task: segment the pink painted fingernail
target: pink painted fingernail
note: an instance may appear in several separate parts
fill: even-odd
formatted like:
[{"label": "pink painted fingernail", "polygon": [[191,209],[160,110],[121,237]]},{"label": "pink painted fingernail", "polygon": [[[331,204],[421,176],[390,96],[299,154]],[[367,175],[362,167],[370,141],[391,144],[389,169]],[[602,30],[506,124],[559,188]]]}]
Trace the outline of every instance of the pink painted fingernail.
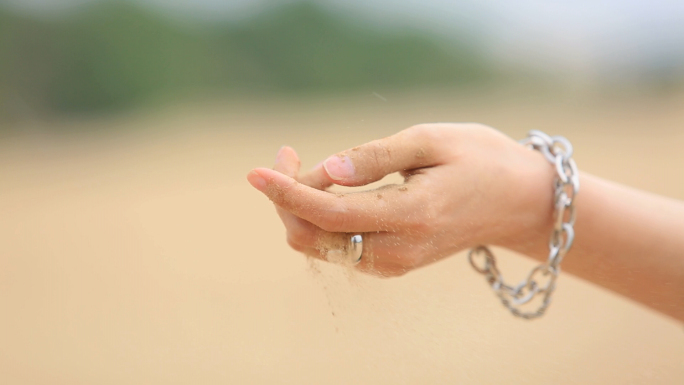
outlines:
[{"label": "pink painted fingernail", "polygon": [[343,156],[333,155],[326,160],[323,165],[326,171],[330,177],[334,180],[342,180],[351,178],[355,175],[355,170],[353,164],[351,160],[348,156]]}]

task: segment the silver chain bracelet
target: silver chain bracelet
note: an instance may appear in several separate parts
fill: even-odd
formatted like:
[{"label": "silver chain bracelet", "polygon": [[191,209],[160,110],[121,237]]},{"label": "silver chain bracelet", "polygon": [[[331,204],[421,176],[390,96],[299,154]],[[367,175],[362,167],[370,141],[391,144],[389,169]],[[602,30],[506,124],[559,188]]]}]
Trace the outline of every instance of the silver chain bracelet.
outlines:
[{"label": "silver chain bracelet", "polygon": [[[565,138],[561,136],[550,136],[540,131],[533,130],[528,133],[528,137],[520,141],[522,145],[541,152],[550,163],[555,166],[556,174],[554,182],[555,195],[554,212],[554,226],[549,243],[549,254],[547,262],[539,265],[532,269],[525,280],[515,286],[511,286],[505,283],[496,265],[496,259],[487,246],[479,246],[471,250],[468,255],[469,262],[477,272],[483,274],[505,307],[516,316],[528,319],[532,319],[543,315],[551,302],[551,296],[555,288],[555,282],[560,272],[560,263],[571,247],[574,239],[575,208],[574,202],[579,190],[579,174],[575,163],[572,158],[573,150],[571,143]],[[523,307],[536,297],[541,297],[541,302],[534,311],[522,310]],[[474,259],[483,257],[484,261],[478,265]]]}]

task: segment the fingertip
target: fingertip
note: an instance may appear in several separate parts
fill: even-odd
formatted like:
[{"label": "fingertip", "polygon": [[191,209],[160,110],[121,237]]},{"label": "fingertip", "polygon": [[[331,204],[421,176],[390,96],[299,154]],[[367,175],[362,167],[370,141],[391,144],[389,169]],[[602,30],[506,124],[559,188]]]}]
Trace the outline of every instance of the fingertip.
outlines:
[{"label": "fingertip", "polygon": [[283,145],[278,151],[276,157],[276,162],[280,161],[281,160],[286,157],[298,160],[298,156],[296,152],[292,147],[285,145]]},{"label": "fingertip", "polygon": [[276,155],[276,163],[277,163],[282,160],[283,156],[287,153],[293,150],[292,149],[292,148],[286,145],[282,145],[284,146],[281,146]]},{"label": "fingertip", "polygon": [[247,175],[247,179],[248,181],[253,187],[262,192],[265,192],[267,186],[267,182],[265,178],[257,172],[256,168],[255,170],[250,171]]},{"label": "fingertip", "polygon": [[300,159],[297,153],[294,148],[287,146],[287,152],[294,165],[298,173],[300,166]]},{"label": "fingertip", "polygon": [[285,144],[282,148],[283,150],[288,152],[290,154],[295,155],[293,156],[297,157],[297,152],[295,151],[293,147],[286,145]]},{"label": "fingertip", "polygon": [[266,168],[257,168],[251,172],[255,175],[254,179],[257,176],[265,180],[266,184],[266,187],[270,185],[275,185],[281,188],[285,188],[290,186],[296,183],[294,179],[278,171]]},{"label": "fingertip", "polygon": [[291,177],[296,177],[299,171],[300,165],[300,161],[298,156],[295,150],[288,146],[284,146],[280,148],[276,157],[276,163],[274,169],[287,175]]}]

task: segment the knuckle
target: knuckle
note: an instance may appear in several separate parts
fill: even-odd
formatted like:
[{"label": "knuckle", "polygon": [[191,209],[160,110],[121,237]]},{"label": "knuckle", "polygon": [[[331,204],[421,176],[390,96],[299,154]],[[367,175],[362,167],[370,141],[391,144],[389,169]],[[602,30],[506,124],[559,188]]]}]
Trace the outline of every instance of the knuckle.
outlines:
[{"label": "knuckle", "polygon": [[459,126],[456,124],[420,124],[411,127],[405,131],[406,139],[411,142],[420,144],[426,152],[434,154],[435,153],[440,153],[448,149],[452,144],[455,133],[458,132],[454,128]]},{"label": "knuckle", "polygon": [[381,140],[371,142],[370,149],[370,155],[373,162],[377,170],[385,170],[388,166],[392,164],[392,156],[391,151],[387,144]]},{"label": "knuckle", "polygon": [[406,224],[409,229],[417,234],[426,235],[431,234],[434,229],[444,215],[444,209],[439,203],[429,199],[427,197],[421,202],[426,202],[420,205],[419,210],[415,210],[412,214],[406,217]]},{"label": "knuckle", "polygon": [[428,234],[432,227],[432,220],[433,216],[423,211],[416,215],[412,216],[408,219],[407,228],[411,231],[418,234]]},{"label": "knuckle", "polygon": [[430,142],[436,133],[436,126],[433,124],[420,124],[409,127],[401,133],[409,140],[419,140],[422,142]]},{"label": "knuckle", "polygon": [[423,124],[418,124],[411,126],[403,131],[406,134],[416,134],[424,131],[429,129],[430,125],[429,124],[421,123]]},{"label": "knuckle", "polygon": [[428,230],[433,228],[436,224],[440,222],[440,219],[444,217],[445,213],[444,206],[437,202],[433,201],[431,203],[427,203],[423,213],[424,217],[422,224],[425,227],[424,230]]}]

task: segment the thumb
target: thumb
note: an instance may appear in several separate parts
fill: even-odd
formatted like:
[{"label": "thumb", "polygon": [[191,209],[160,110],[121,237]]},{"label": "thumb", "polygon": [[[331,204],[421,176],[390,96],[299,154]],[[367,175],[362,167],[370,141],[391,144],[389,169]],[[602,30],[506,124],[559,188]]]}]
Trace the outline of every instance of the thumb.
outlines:
[{"label": "thumb", "polygon": [[391,173],[436,165],[438,163],[439,155],[431,135],[425,135],[424,130],[412,128],[382,139],[376,140],[331,156],[322,163],[321,170],[315,169],[303,178],[307,180],[315,178],[320,180],[316,181],[322,185],[333,183],[346,186],[361,186],[379,180]]}]

